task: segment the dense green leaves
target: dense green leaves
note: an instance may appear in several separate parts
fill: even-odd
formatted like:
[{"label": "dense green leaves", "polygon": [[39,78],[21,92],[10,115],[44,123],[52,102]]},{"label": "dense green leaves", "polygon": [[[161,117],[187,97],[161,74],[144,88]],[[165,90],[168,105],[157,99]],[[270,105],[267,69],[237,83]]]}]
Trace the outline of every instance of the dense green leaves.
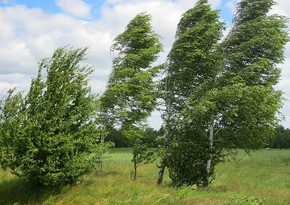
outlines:
[{"label": "dense green leaves", "polygon": [[0,115],[0,132],[1,154],[0,158],[1,162],[1,166],[5,169],[9,167],[16,172],[17,172],[21,164],[21,158],[18,156],[21,155],[24,148],[27,143],[23,135],[26,130],[22,128],[25,121],[25,116],[23,113],[23,109],[25,109],[25,103],[23,95],[20,93],[14,94],[14,90],[10,90],[6,98],[1,100]]},{"label": "dense green leaves", "polygon": [[109,120],[104,120],[104,125],[107,129],[118,128],[121,130],[123,136],[127,137],[134,148],[133,157],[135,171],[134,178],[136,178],[137,164],[141,162],[142,157],[147,148],[141,145],[142,130],[143,122],[145,122],[157,105],[157,96],[156,83],[154,80],[162,66],[155,66],[151,65],[156,61],[158,54],[163,48],[159,40],[159,36],[154,32],[150,23],[151,17],[143,12],[132,19],[127,26],[124,32],[115,38],[114,42],[111,49],[114,55],[113,64],[113,70],[110,76],[106,91],[101,98],[103,115]]},{"label": "dense green leaves", "polygon": [[[223,23],[219,21],[218,11],[212,10],[207,1],[199,1],[194,7],[183,14],[177,29],[176,39],[168,56],[167,74],[164,80],[163,88],[165,93],[166,114],[164,115],[166,124],[165,129],[165,154],[163,157],[163,164],[169,168],[170,175],[175,185],[189,184],[201,184],[205,177],[206,162],[210,157],[208,137],[204,137],[204,133],[199,133],[200,129],[207,128],[207,123],[200,121],[193,129],[192,125],[199,117],[189,114],[188,109],[188,101],[193,96],[199,99],[213,85],[221,63],[221,55],[218,51],[218,42],[222,35]],[[204,100],[206,110],[213,102]],[[201,125],[201,128],[197,125]]]},{"label": "dense green leaves", "polygon": [[[86,49],[71,49],[64,47],[56,50],[51,58],[42,60],[39,64],[38,76],[32,80],[30,89],[26,96],[10,92],[7,98],[2,101],[1,118],[1,164],[4,168],[9,167],[17,174],[25,176],[30,180],[42,185],[53,186],[75,182],[81,175],[94,169],[97,160],[101,157],[99,141],[99,132],[95,115],[97,103],[96,98],[91,92],[88,83],[87,77],[93,70],[89,67],[79,65],[80,61],[84,59]],[[7,127],[13,127],[13,129],[7,130]]]},{"label": "dense green leaves", "polygon": [[288,128],[284,128],[284,127],[280,125],[280,126],[276,128],[274,133],[269,142],[269,145],[267,145],[271,148],[290,148],[290,129]]},{"label": "dense green leaves", "polygon": [[230,78],[235,78],[236,81],[239,76],[239,80],[244,82],[248,85],[257,85],[270,86],[274,85],[278,82],[280,75],[280,70],[276,65],[283,62],[285,45],[289,39],[287,31],[287,20],[285,17],[277,15],[267,15],[267,13],[275,2],[273,0],[261,1],[250,1],[244,0],[239,3],[238,7],[238,11],[235,17],[235,21],[231,31],[222,44],[224,52],[224,66],[227,72],[224,74]]},{"label": "dense green leaves", "polygon": [[193,9],[188,10],[183,16],[179,24],[175,42],[168,57],[168,68],[167,75],[164,81],[164,91],[166,95],[166,111],[165,118],[167,133],[167,145],[165,149],[164,162],[169,169],[173,183],[177,185],[189,185],[194,184],[207,186],[214,171],[215,165],[225,157],[224,153],[229,153],[227,149],[240,148],[248,150],[264,147],[279,120],[276,112],[282,107],[282,93],[273,88],[278,82],[280,75],[280,69],[276,66],[284,60],[284,47],[289,39],[286,29],[286,18],[276,15],[269,16],[268,12],[275,3],[271,0],[263,1],[257,0],[253,1],[245,0],[240,1],[231,31],[223,41],[219,41],[223,24],[218,21],[218,11],[212,11],[206,0],[198,1]]},{"label": "dense green leaves", "polygon": [[162,46],[159,40],[159,36],[155,34],[150,23],[151,18],[148,14],[141,13],[131,20],[126,29],[123,33],[116,37],[112,46],[112,51],[114,55],[113,64],[113,70],[108,81],[107,89],[101,99],[104,112],[107,113],[114,122],[110,122],[116,125],[125,126],[128,124],[134,124],[147,118],[157,105],[156,100],[156,91],[154,79],[159,71],[160,67],[152,67],[152,63],[157,59],[158,53],[162,50]]}]

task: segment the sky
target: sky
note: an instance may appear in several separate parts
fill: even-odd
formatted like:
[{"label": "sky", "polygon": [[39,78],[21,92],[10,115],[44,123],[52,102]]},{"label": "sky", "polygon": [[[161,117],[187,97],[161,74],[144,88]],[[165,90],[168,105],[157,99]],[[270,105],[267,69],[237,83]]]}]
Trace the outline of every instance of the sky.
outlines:
[{"label": "sky", "polygon": [[[26,91],[30,87],[31,79],[36,76],[38,69],[38,62],[44,58],[50,57],[56,48],[69,45],[75,48],[88,47],[87,58],[85,63],[94,67],[95,71],[90,77],[90,81],[93,91],[100,95],[105,89],[108,78],[112,68],[111,64],[112,58],[110,52],[110,48],[115,37],[119,34],[123,32],[129,21],[139,13],[146,12],[152,15],[152,25],[154,29],[162,38],[161,40],[164,46],[164,52],[160,54],[158,62],[164,62],[174,40],[177,25],[183,13],[194,6],[197,0],[0,0],[0,97],[4,97],[8,89],[16,87],[20,91]],[[287,43],[285,52],[286,58],[284,64],[279,65],[282,69],[282,73],[280,81],[276,88],[283,91],[285,99],[284,106],[281,111],[285,119],[280,123],[285,127],[290,128],[290,68],[290,43]],[[232,21],[232,17],[238,0],[208,0],[213,8],[220,10],[221,20],[226,21],[227,28],[225,33],[228,31]],[[271,14],[279,14],[284,15],[290,18],[289,0],[276,0],[277,5],[273,7]],[[160,128],[162,122],[160,118],[160,113],[156,110],[152,115],[149,121],[151,126],[156,129]]]}]

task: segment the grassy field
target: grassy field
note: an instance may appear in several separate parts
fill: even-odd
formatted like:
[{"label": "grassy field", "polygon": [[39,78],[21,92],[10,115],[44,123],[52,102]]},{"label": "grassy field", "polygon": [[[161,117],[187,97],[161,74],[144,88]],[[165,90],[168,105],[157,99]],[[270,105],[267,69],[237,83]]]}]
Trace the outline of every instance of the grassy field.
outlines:
[{"label": "grassy field", "polygon": [[131,156],[130,150],[126,149],[113,149],[104,163],[104,170],[103,175],[99,177],[94,173],[84,176],[77,185],[70,187],[65,187],[59,190],[44,190],[31,186],[23,180],[12,175],[7,171],[0,171],[0,205],[11,204],[17,205],[24,204],[67,205],[68,204],[117,205],[125,204],[140,205],[168,204],[177,205],[190,205],[194,204],[207,205],[215,204],[220,205],[226,204],[237,205],[266,204],[277,205],[290,204],[290,150],[264,150],[253,153],[249,156],[240,152],[237,160],[223,163],[218,166],[215,181],[206,189],[198,189],[195,187],[184,187],[177,189],[170,186],[170,181],[166,172],[165,182],[160,187],[155,184],[158,171],[155,164],[149,164],[139,167],[137,181],[132,181],[130,175],[132,171]]}]

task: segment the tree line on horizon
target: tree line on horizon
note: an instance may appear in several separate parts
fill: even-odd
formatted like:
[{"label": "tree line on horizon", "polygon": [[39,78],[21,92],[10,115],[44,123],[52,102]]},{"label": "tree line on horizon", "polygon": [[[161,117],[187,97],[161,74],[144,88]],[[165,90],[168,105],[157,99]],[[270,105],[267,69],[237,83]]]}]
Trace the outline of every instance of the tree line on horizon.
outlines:
[{"label": "tree line on horizon", "polygon": [[[289,149],[290,147],[290,128],[286,128],[282,125],[278,125],[275,129],[273,133],[269,138],[267,143],[265,143],[265,147],[263,148],[284,149]],[[142,135],[141,139],[143,143],[147,143],[149,148],[157,148],[160,144],[159,138],[164,135],[164,128],[162,127],[158,130],[149,127],[145,129]],[[133,147],[132,146],[130,142],[127,137],[122,135],[121,131],[117,130],[118,129],[114,129],[110,131],[106,137],[105,141],[114,143],[114,147],[119,148]]]},{"label": "tree line on horizon", "polygon": [[[121,136],[132,147],[134,172],[133,179],[137,178],[137,169],[140,164],[154,161],[158,158],[160,162],[157,183],[162,183],[165,168],[168,168],[170,177],[174,186],[194,185],[207,187],[214,178],[216,165],[237,152],[237,148],[249,151],[265,147],[279,123],[278,111],[282,107],[283,93],[273,87],[278,83],[281,71],[278,65],[284,61],[285,46],[289,39],[287,28],[287,19],[280,15],[267,15],[275,2],[271,0],[242,0],[238,3],[232,26],[228,34],[224,36],[225,23],[220,20],[219,11],[213,10],[207,0],[198,0],[194,7],[183,14],[178,24],[174,42],[165,63],[158,65],[154,65],[163,47],[160,41],[160,37],[152,28],[150,14],[140,13],[129,22],[124,32],[115,38],[111,48],[113,54],[112,69],[105,92],[99,96],[93,94],[88,83],[88,75],[93,72],[93,68],[80,63],[85,57],[87,48],[74,49],[68,46],[59,48],[53,53],[52,58],[41,59],[37,76],[32,81],[29,91],[25,93],[10,90],[0,104],[0,162],[3,169],[9,168],[14,174],[25,177],[32,182],[42,186],[56,186],[75,183],[82,174],[91,172],[101,167],[104,153],[112,145],[108,139],[115,137],[115,144],[120,143]],[[152,144],[152,136],[156,137],[156,132],[148,127],[147,119],[156,108],[162,113],[163,124],[158,141]],[[157,149],[148,149],[153,145],[158,145]]]}]

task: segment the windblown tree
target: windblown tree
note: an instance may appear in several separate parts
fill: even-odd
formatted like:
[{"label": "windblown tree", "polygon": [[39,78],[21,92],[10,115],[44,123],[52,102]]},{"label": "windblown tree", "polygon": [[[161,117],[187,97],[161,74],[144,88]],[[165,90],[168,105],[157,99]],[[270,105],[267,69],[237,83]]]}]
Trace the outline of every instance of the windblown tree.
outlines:
[{"label": "windblown tree", "polygon": [[[288,34],[286,30],[286,18],[276,15],[267,15],[274,3],[272,0],[261,1],[243,0],[238,4],[237,13],[234,19],[232,30],[222,42],[218,43],[221,33],[222,24],[218,20],[218,12],[210,10],[206,0],[200,0],[195,7],[184,15],[178,27],[177,38],[169,55],[168,71],[165,90],[169,99],[166,113],[169,117],[166,122],[169,135],[169,142],[163,160],[168,168],[174,184],[179,185],[189,185],[194,184],[208,186],[214,172],[215,165],[225,157],[229,149],[240,148],[247,150],[256,149],[264,146],[278,121],[277,112],[281,106],[282,92],[274,90],[273,86],[279,81],[280,69],[276,66],[284,60],[284,47],[288,40]],[[199,18],[189,20],[193,26],[182,30],[180,26],[190,12],[207,15],[205,11],[212,14],[212,21],[207,20],[202,21],[201,15],[195,15]],[[192,33],[188,35],[188,31],[204,28],[204,33]],[[182,60],[177,57],[181,53],[188,58]],[[184,40],[179,36],[191,36],[191,39]],[[198,45],[195,39],[206,39]],[[174,79],[180,77],[181,83]],[[202,7],[207,9],[200,12]],[[189,62],[187,66],[184,62]],[[170,128],[174,124],[174,129]],[[211,25],[207,26],[210,21]]]},{"label": "windblown tree", "polygon": [[71,49],[64,47],[56,50],[51,58],[40,61],[38,75],[32,81],[30,89],[26,96],[10,91],[7,98],[1,101],[0,124],[0,155],[2,169],[9,168],[18,175],[27,177],[31,181],[37,184],[48,186],[56,186],[73,183],[82,175],[94,170],[97,161],[101,155],[100,151],[102,150],[99,144],[99,133],[95,113],[97,106],[96,96],[92,94],[89,86],[87,77],[92,71],[91,67],[80,65],[80,61],[83,60],[87,49]]},{"label": "windblown tree", "polygon": [[[193,142],[204,136],[198,136],[193,133],[189,137],[187,132],[184,128],[184,117],[181,111],[187,106],[185,102],[190,97],[191,93],[201,85],[213,79],[216,74],[220,60],[220,55],[217,51],[217,42],[221,37],[224,24],[219,21],[218,11],[212,10],[206,0],[201,0],[191,9],[184,13],[178,25],[175,41],[168,56],[167,67],[167,74],[162,83],[163,92],[164,92],[166,108],[164,116],[165,124],[165,140],[160,172],[157,183],[162,183],[163,173],[166,166],[169,168],[171,178],[176,185],[185,183],[184,178],[192,177],[193,174],[197,174],[201,172],[195,163],[204,164],[205,156],[198,156],[199,152],[205,155],[208,153],[204,150],[204,144],[200,144]],[[190,179],[194,183],[198,183],[197,179]],[[194,148],[191,142],[198,146]],[[186,156],[186,154],[191,154],[191,157]],[[186,171],[192,173],[186,175]]]},{"label": "windblown tree", "polygon": [[154,80],[162,66],[153,66],[152,64],[156,61],[158,54],[162,49],[162,46],[159,40],[159,36],[154,32],[150,23],[151,17],[145,13],[141,13],[131,20],[123,33],[116,37],[111,49],[114,56],[113,61],[113,69],[108,82],[107,89],[101,98],[102,105],[101,105],[104,118],[105,126],[108,130],[112,127],[120,129],[122,133],[130,139],[134,147],[133,153],[139,153],[133,156],[134,160],[133,160],[135,169],[134,174],[134,180],[136,177],[137,166],[138,160],[138,156],[143,154],[138,152],[141,145],[140,132],[143,122],[145,122],[157,105],[157,97],[156,84]]}]

